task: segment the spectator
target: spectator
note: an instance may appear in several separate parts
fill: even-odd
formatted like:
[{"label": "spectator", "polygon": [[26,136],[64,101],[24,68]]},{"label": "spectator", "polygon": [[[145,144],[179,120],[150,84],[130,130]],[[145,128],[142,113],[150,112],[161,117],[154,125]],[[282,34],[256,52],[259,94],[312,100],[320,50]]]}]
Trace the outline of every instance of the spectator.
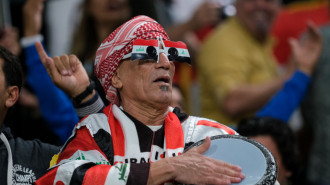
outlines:
[{"label": "spectator", "polygon": [[[229,19],[215,30],[207,40],[203,46],[198,59],[198,66],[201,89],[201,107],[202,115],[215,120],[221,120],[225,124],[235,126],[240,119],[254,114],[265,105],[276,92],[282,88],[284,82],[291,77],[293,72],[297,73],[301,76],[311,75],[314,66],[316,62],[314,55],[318,56],[318,53],[308,49],[309,45],[299,45],[297,41],[293,41],[292,46],[296,48],[298,52],[286,74],[281,76],[277,72],[276,63],[271,53],[271,41],[269,35],[270,28],[275,18],[281,2],[277,0],[268,1],[262,0],[243,1],[245,0],[237,0],[236,5],[237,13],[235,17]],[[299,52],[303,50],[311,53]]]},{"label": "spectator", "polygon": [[43,0],[29,0],[24,4],[23,11],[23,16],[24,30],[23,37],[21,40],[21,44],[24,50],[26,61],[25,61],[27,73],[26,79],[28,83],[37,97],[42,115],[47,124],[48,128],[50,128],[52,132],[56,134],[60,140],[60,144],[64,144],[70,135],[74,126],[79,120],[74,108],[69,97],[62,91],[53,84],[41,62],[34,44],[37,41],[43,41],[43,36],[39,34],[42,26],[42,22]]},{"label": "spectator", "polygon": [[[49,162],[52,158],[52,156],[58,152],[60,148],[54,145],[44,143],[39,140],[25,140],[21,138],[15,138],[6,122],[8,114],[9,113],[15,114],[13,108],[19,97],[19,92],[23,84],[23,78],[24,76],[21,65],[18,60],[19,59],[6,49],[0,45],[0,166],[1,164],[0,173],[0,184],[6,185],[17,184],[31,184],[43,175],[49,166]],[[37,67],[40,69],[40,74],[44,69],[46,76],[43,78],[50,78],[44,68]],[[83,98],[82,103],[87,101]],[[58,115],[59,119],[61,119],[61,115]],[[96,95],[95,91],[91,94]],[[35,0],[29,0],[30,3]],[[59,111],[62,107],[58,107]],[[26,122],[23,124],[31,124]],[[33,51],[33,48],[29,49]],[[41,133],[41,130],[37,131]]]},{"label": "spectator", "polygon": [[[25,56],[22,57],[23,67],[27,82],[22,88],[20,97],[15,109],[15,115],[8,115],[6,118],[6,125],[12,128],[12,132],[15,137],[21,137],[25,139],[33,139],[37,138],[45,142],[57,145],[62,145],[70,135],[75,124],[79,121],[71,102],[71,100],[60,90],[53,84],[41,62],[35,49],[33,42],[43,40],[43,38],[40,32],[42,25],[43,0],[29,0],[24,2],[24,6],[19,8],[17,12],[23,12],[16,14],[23,15],[22,27],[23,37],[20,44],[17,30],[10,28],[11,29],[6,28],[1,39],[0,44],[1,45],[10,50],[16,55]],[[43,133],[39,131],[43,129]]]},{"label": "spectator", "polygon": [[49,161],[55,153],[59,151],[59,147],[43,143],[38,140],[26,141],[20,138],[14,138],[9,127],[5,127],[4,120],[8,111],[12,108],[19,98],[19,92],[23,83],[23,76],[22,69],[18,60],[14,55],[4,48],[0,46],[0,100],[0,154],[0,162],[1,166],[0,171],[0,184],[32,184],[37,178],[41,177],[49,166]]},{"label": "spectator", "polygon": [[[288,122],[295,109],[299,106],[306,93],[311,80],[309,76],[296,73],[292,78],[285,83],[283,88],[260,110],[256,114],[257,117],[252,119],[248,119],[244,121],[238,126],[238,130],[244,130],[239,134],[253,136],[259,135],[261,139],[263,134],[266,135],[270,133],[273,135],[280,130],[284,130],[282,135],[284,135],[289,128],[289,126],[282,126],[283,124]],[[297,145],[299,150],[300,166],[295,169],[291,167],[290,173],[286,172],[284,173],[287,174],[293,173],[292,178],[290,178],[290,184],[302,185],[307,183],[306,174],[305,176],[306,171],[307,159],[305,150],[309,147],[311,138],[306,138],[309,132],[303,132],[304,128],[295,133],[298,139]],[[304,39],[300,42],[301,46],[306,44],[310,46],[304,48],[310,50],[314,47],[312,54],[314,53],[310,59],[317,61],[320,56],[314,54],[320,54],[322,45],[322,40],[319,32],[313,25],[309,25],[307,34],[306,32],[304,37],[310,39]],[[275,152],[276,148],[272,147],[269,141],[265,137],[265,141],[256,140],[268,146],[275,156],[279,156]],[[283,184],[287,184],[282,181],[289,178],[283,178],[283,173],[280,172],[278,180]],[[294,54],[301,53],[305,53],[307,52],[302,50],[297,52],[298,47],[294,47]],[[282,141],[288,141],[290,144],[292,140],[284,136]],[[283,145],[277,142],[278,148]],[[297,55],[292,58],[299,58]],[[279,163],[280,163],[282,159],[278,159]],[[282,171],[280,166],[279,171]],[[279,133],[278,137],[281,137]],[[283,146],[287,146],[285,143]],[[273,129],[272,127],[277,127]]]},{"label": "spectator", "polygon": [[[167,34],[158,23],[146,16],[138,16],[125,23],[114,31],[101,45],[97,52],[95,64],[95,72],[105,90],[107,97],[111,104],[103,110],[103,113],[93,114],[85,118],[78,124],[72,137],[62,149],[60,154],[53,161],[56,165],[44,176],[38,180],[35,184],[72,183],[97,183],[106,184],[110,179],[112,183],[119,182],[126,184],[160,184],[171,180],[191,184],[227,184],[240,182],[244,177],[239,167],[205,157],[201,154],[211,145],[208,137],[204,144],[181,155],[184,147],[207,136],[223,134],[236,134],[233,130],[218,123],[206,119],[189,116],[181,117],[182,124],[175,114],[178,110],[169,111],[172,93],[172,80],[174,73],[174,65],[163,52],[157,54],[159,58],[147,59],[143,58],[133,59],[136,55],[132,50],[135,40],[140,39],[147,44],[158,42],[158,49],[163,49],[169,43]],[[52,60],[46,55],[38,43],[38,52],[52,75],[58,79],[61,75],[55,66],[58,61]],[[64,63],[69,62],[71,70],[75,71],[77,63],[71,65],[73,60],[63,60]],[[187,125],[194,125],[194,132],[189,134]],[[209,124],[216,124],[219,128],[210,127]],[[64,172],[71,168],[71,173]],[[72,82],[75,77],[71,75]]]},{"label": "spectator", "polygon": [[[306,94],[309,85],[311,80],[311,76],[307,75],[298,72],[293,75],[289,80],[285,82],[283,86],[271,99],[265,106],[256,113],[256,116],[261,117],[267,116],[282,120],[284,122],[289,122],[290,118],[293,113],[299,106]],[[291,40],[291,44],[294,51],[292,58],[298,61],[308,61],[305,63],[311,63],[309,64],[317,63],[321,53],[322,47],[322,38],[319,30],[311,22],[308,26],[307,31],[304,36],[305,38],[298,42]],[[309,53],[303,57],[302,53]]]}]

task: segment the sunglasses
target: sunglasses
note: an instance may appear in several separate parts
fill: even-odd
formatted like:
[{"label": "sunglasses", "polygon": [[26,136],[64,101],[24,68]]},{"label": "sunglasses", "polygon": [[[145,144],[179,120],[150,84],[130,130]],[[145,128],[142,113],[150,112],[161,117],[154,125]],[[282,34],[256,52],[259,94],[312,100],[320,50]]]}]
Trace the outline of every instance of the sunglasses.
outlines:
[{"label": "sunglasses", "polygon": [[[151,40],[137,39],[133,41],[133,45],[132,52],[127,54],[122,58],[124,59],[131,58],[132,61],[137,60],[153,60],[157,61],[158,64],[159,61],[159,53],[163,53],[168,57],[169,61],[182,62],[186,62],[189,64],[191,64],[190,56],[186,45],[184,42],[175,42],[164,40],[161,38],[157,38],[157,40]],[[162,46],[162,50],[161,48],[160,46]]]}]

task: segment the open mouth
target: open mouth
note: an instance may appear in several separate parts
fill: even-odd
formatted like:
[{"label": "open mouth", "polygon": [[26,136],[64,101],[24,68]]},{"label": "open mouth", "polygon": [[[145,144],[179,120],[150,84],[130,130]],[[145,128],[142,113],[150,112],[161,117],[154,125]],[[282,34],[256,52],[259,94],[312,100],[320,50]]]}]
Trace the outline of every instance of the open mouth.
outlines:
[{"label": "open mouth", "polygon": [[158,82],[169,83],[170,82],[170,78],[168,77],[160,77],[155,80],[154,81],[154,82]]}]

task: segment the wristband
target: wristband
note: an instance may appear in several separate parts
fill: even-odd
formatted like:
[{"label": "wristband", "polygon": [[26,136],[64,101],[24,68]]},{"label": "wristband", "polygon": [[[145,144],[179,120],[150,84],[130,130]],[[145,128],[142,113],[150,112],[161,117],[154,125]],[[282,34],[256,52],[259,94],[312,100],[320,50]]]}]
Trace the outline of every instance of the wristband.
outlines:
[{"label": "wristband", "polygon": [[81,103],[82,100],[91,94],[92,94],[94,89],[95,85],[93,81],[90,81],[90,85],[86,88],[87,89],[75,97],[73,98],[73,102],[77,105]]}]

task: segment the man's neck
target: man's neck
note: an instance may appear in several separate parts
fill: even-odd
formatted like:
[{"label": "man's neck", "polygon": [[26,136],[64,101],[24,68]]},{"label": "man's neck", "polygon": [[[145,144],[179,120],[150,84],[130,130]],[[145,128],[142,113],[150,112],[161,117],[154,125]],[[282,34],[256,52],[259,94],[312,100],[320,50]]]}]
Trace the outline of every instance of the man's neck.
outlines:
[{"label": "man's neck", "polygon": [[264,28],[262,29],[266,29],[266,30],[262,30],[261,31],[261,27],[260,30],[255,30],[249,29],[250,28],[246,25],[244,23],[238,16],[236,18],[242,29],[244,29],[251,37],[252,38],[258,42],[258,43],[262,45],[267,43],[267,42],[269,38],[269,36],[268,31],[267,32],[268,28]]},{"label": "man's neck", "polygon": [[140,104],[136,102],[132,102],[134,103],[122,103],[121,105],[125,111],[126,112],[141,122],[147,125],[151,125],[154,126],[158,125],[162,125],[168,114],[169,108],[168,110],[168,105],[166,108],[165,106],[160,109],[157,109],[153,107],[154,106]]},{"label": "man's neck", "polygon": [[258,42],[262,45],[266,44],[268,39],[268,35],[266,34],[255,34],[254,37],[257,41]]}]

